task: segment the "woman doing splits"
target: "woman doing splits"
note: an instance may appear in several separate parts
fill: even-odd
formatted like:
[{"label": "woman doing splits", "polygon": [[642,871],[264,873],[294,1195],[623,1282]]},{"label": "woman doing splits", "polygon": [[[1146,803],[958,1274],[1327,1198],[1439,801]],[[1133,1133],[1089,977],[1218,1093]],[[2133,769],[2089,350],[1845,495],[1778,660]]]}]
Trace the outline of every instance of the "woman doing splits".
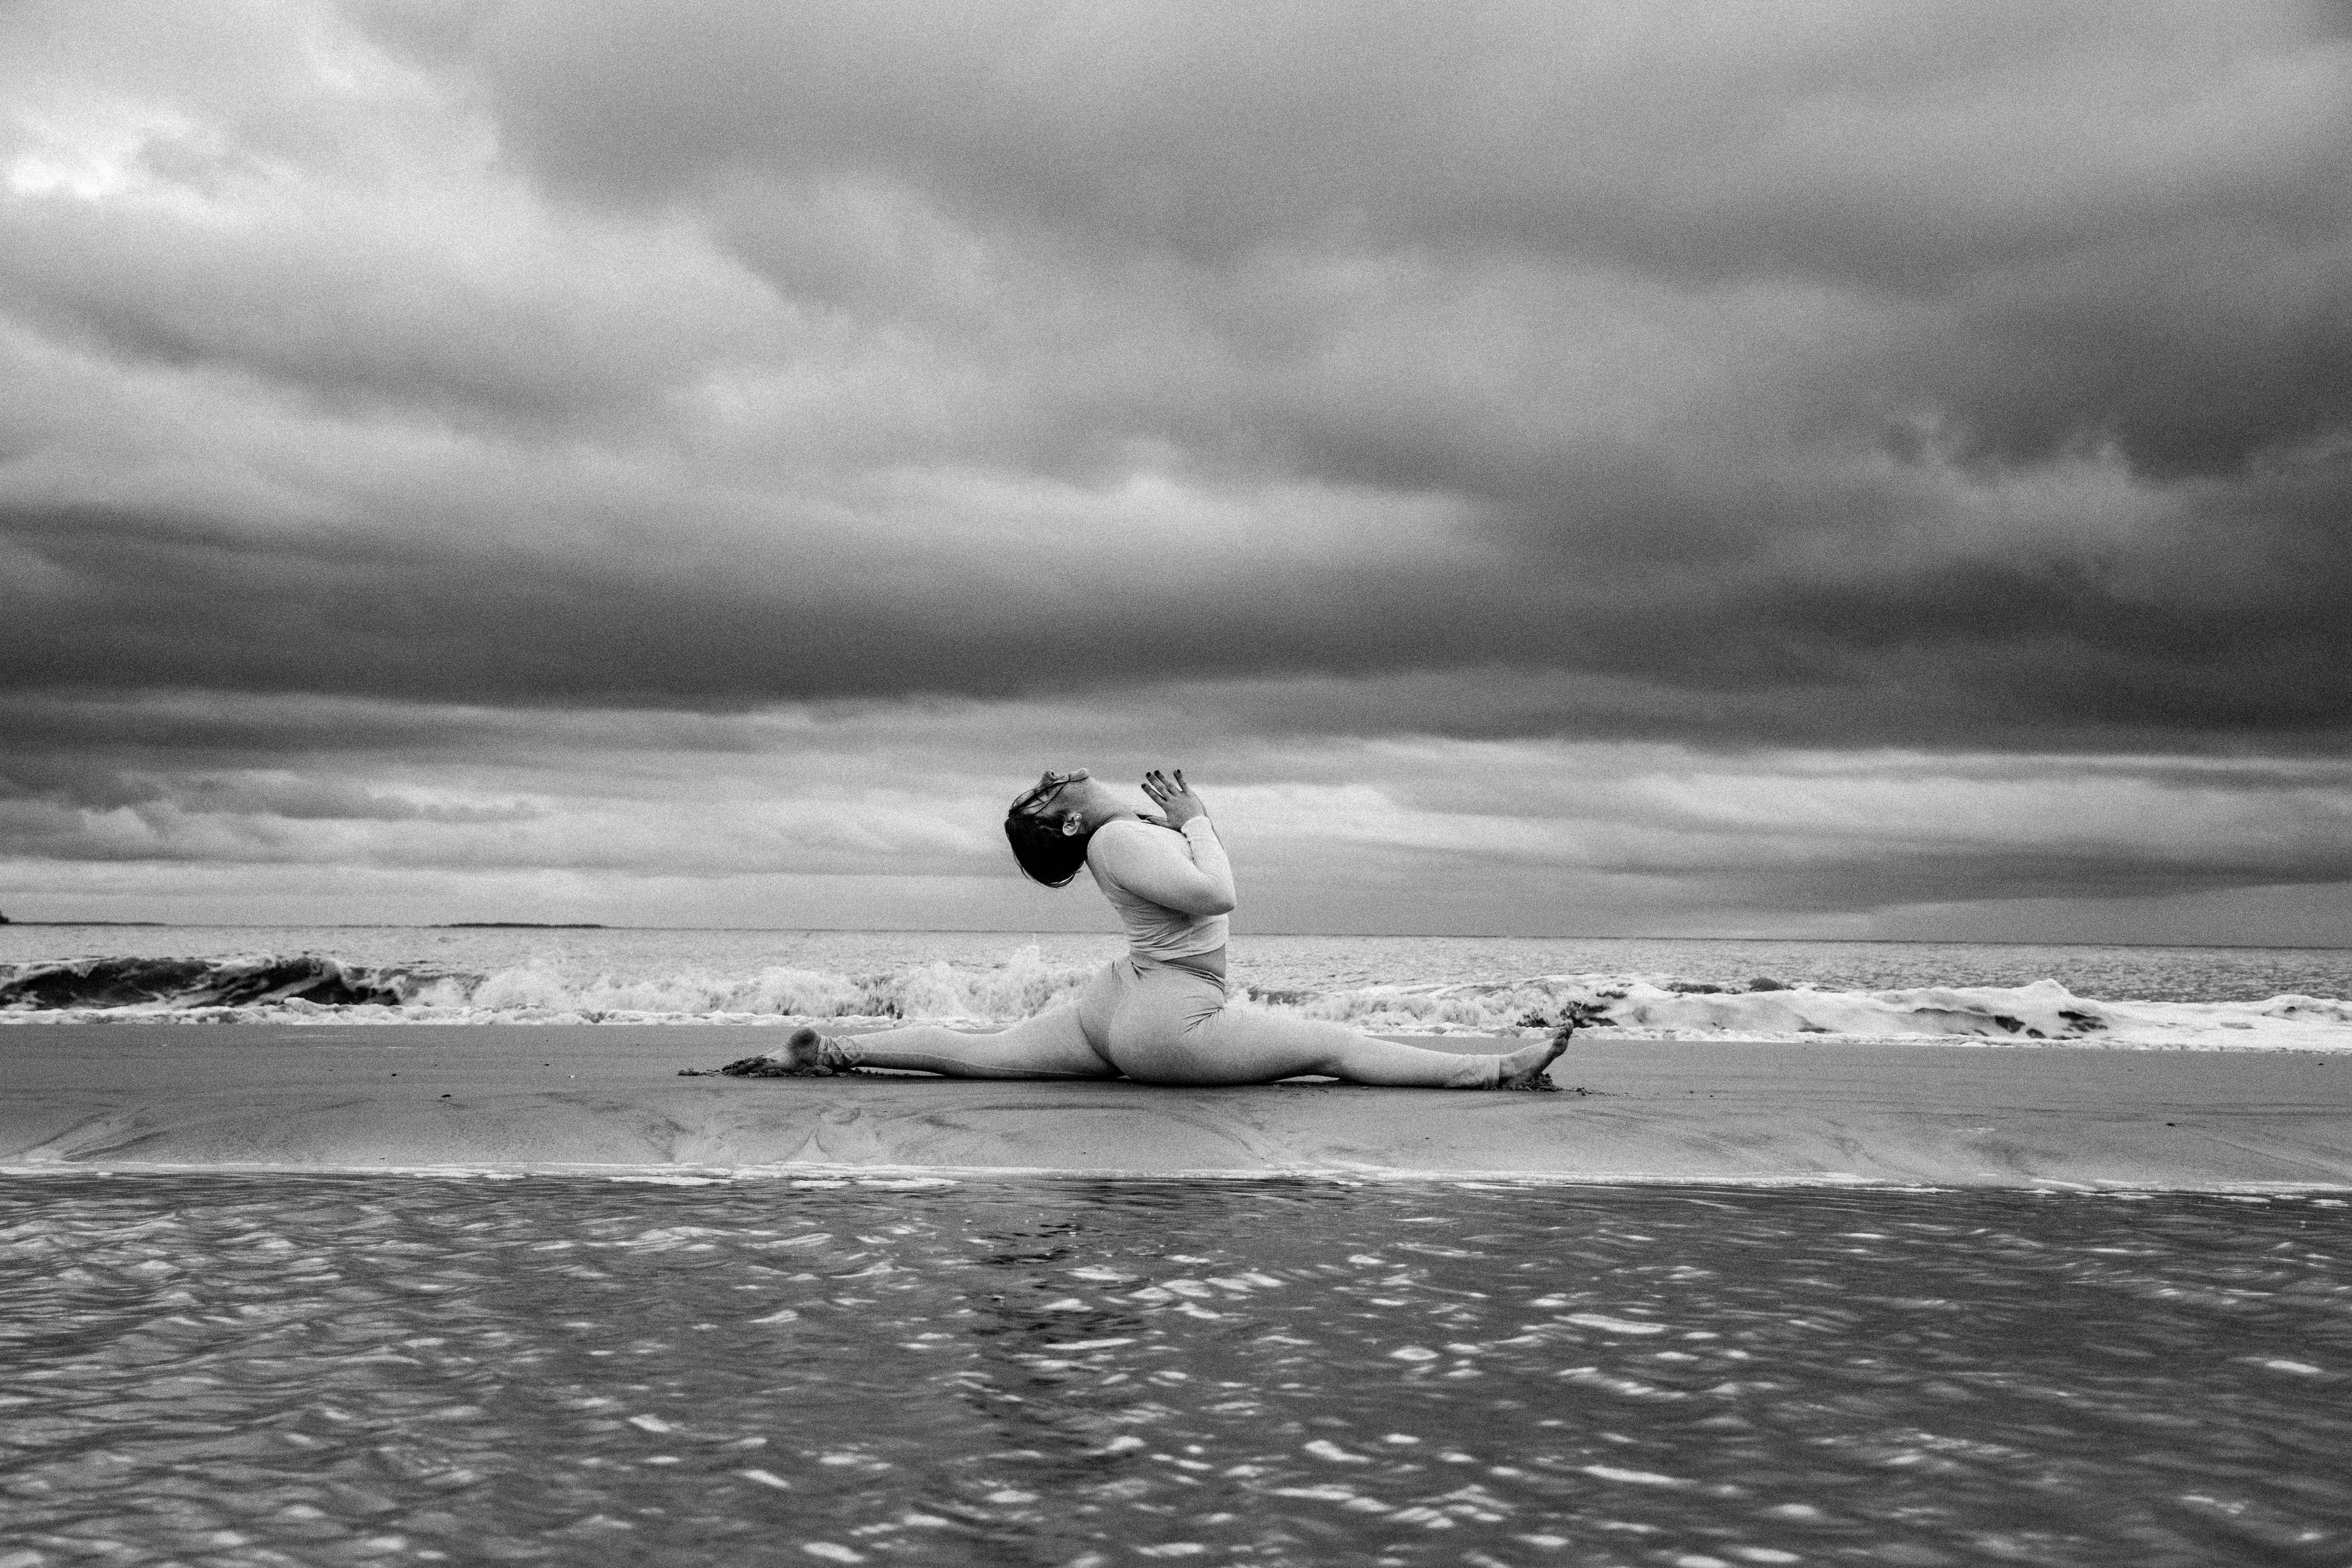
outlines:
[{"label": "woman doing splits", "polygon": [[931,1025],[830,1037],[803,1026],[779,1049],[719,1069],[732,1076],[817,1076],[867,1066],[978,1079],[1129,1079],[1154,1085],[1259,1085],[1298,1075],[1324,1075],[1360,1084],[1455,1089],[1551,1089],[1543,1070],[1564,1048],[1565,1036],[1507,1054],[1466,1055],[1384,1041],[1333,1023],[1274,1014],[1228,1002],[1225,984],[1228,916],[1236,905],[1231,868],[1204,805],[1178,772],[1148,773],[1142,788],[1160,813],[1149,816],[1083,771],[1048,773],[1013,803],[1004,827],[1024,873],[1050,887],[1066,886],[1083,866],[1116,909],[1128,932],[1129,951],[1095,974],[1077,1000],[992,1032],[972,1034]]}]

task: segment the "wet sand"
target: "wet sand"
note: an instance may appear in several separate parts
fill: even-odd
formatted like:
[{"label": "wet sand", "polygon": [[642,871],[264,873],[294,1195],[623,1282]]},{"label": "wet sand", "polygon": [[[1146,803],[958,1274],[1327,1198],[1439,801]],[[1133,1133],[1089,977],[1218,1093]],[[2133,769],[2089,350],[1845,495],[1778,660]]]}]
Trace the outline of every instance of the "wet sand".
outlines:
[{"label": "wet sand", "polygon": [[1306,1080],[1262,1088],[1171,1090],[1125,1083],[997,1083],[905,1077],[744,1079],[676,1077],[777,1044],[781,1034],[730,1027],[123,1026],[0,1028],[0,1169],[701,1170],[870,1168],[1157,1173],[1454,1173],[1631,1183],[1850,1182],[2010,1186],[2067,1184],[2154,1189],[2352,1187],[2352,1058],[2306,1054],[1580,1040],[1553,1068],[1558,1095],[1372,1089]]}]

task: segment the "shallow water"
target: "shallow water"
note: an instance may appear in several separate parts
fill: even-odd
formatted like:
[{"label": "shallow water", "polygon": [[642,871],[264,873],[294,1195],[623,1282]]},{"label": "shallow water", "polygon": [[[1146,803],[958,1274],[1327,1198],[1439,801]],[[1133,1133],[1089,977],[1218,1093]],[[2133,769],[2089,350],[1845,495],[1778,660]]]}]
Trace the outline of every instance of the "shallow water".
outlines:
[{"label": "shallow water", "polygon": [[602,1180],[73,1175],[0,1180],[0,1562],[629,1562],[1610,1563],[2338,1563],[2352,1556],[2352,1211],[2340,1199],[1318,1184],[747,1182],[670,1186]]}]

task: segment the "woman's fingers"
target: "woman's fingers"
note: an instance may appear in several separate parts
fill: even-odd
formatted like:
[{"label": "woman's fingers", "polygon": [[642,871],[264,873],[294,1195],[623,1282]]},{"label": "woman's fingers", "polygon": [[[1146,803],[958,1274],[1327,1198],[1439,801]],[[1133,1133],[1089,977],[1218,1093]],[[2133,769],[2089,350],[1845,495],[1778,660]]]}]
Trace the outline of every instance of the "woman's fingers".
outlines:
[{"label": "woman's fingers", "polygon": [[1158,803],[1164,804],[1169,798],[1190,795],[1190,788],[1181,768],[1173,771],[1172,779],[1168,773],[1159,769],[1151,769],[1144,775],[1142,786],[1146,794]]}]

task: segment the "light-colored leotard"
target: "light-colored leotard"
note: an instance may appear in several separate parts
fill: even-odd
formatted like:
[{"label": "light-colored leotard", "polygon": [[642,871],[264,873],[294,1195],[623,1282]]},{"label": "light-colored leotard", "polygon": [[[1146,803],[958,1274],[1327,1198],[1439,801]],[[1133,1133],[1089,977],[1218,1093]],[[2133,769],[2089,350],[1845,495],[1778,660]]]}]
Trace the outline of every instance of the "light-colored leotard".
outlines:
[{"label": "light-colored leotard", "polygon": [[1128,933],[1131,955],[1145,960],[1168,961],[1218,952],[1228,944],[1229,912],[1236,904],[1232,868],[1215,830],[1204,816],[1190,819],[1181,832],[1130,817],[1116,819],[1097,828],[1088,842],[1087,864],[1093,879],[1118,913]]}]

